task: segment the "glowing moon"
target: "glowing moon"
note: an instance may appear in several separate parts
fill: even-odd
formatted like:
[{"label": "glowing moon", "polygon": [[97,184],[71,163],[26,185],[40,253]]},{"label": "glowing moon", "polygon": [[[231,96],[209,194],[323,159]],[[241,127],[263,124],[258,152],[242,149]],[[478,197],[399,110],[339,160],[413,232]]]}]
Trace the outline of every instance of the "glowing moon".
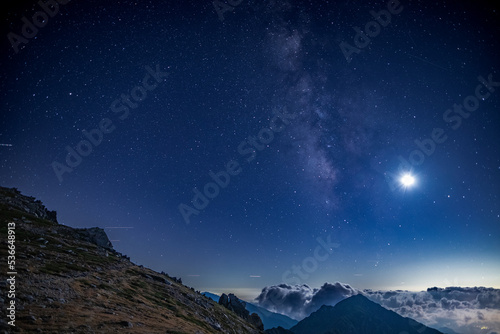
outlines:
[{"label": "glowing moon", "polygon": [[409,187],[415,184],[416,180],[411,174],[406,174],[401,177],[400,181],[404,187]]}]

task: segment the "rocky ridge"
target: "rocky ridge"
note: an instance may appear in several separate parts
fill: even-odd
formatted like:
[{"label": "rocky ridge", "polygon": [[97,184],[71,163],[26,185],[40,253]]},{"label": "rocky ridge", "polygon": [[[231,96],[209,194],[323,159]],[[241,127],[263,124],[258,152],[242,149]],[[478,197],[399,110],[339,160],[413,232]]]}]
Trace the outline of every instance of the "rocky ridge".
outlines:
[{"label": "rocky ridge", "polygon": [[238,298],[233,294],[228,294],[230,295],[222,294],[218,302],[221,305],[237,314],[238,316],[254,325],[258,330],[264,330],[264,325],[258,314],[254,313],[250,314],[250,313],[246,308],[246,303]]},{"label": "rocky ridge", "polygon": [[[15,327],[8,326],[5,317],[0,318],[0,331],[25,333],[192,333],[262,333],[256,327],[222,306],[196,291],[181,284],[181,280],[132,263],[128,257],[114,250],[104,231],[98,228],[86,229],[76,229],[57,223],[56,212],[47,210],[41,202],[32,197],[23,196],[15,189],[0,187],[0,253],[2,259],[7,259],[7,223],[15,223],[16,247],[16,293],[15,300],[16,310]],[[7,284],[4,278],[0,283],[0,304],[8,303],[6,292]]]}]

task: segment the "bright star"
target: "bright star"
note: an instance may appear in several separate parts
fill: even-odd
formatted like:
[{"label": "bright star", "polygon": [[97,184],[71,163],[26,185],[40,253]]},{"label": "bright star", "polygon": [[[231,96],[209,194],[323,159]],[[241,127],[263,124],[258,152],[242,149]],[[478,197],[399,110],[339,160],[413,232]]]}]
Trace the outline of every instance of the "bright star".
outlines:
[{"label": "bright star", "polygon": [[414,178],[411,174],[407,173],[408,174],[404,174],[401,178],[400,181],[404,187],[408,188],[409,187],[415,184],[415,176]]}]

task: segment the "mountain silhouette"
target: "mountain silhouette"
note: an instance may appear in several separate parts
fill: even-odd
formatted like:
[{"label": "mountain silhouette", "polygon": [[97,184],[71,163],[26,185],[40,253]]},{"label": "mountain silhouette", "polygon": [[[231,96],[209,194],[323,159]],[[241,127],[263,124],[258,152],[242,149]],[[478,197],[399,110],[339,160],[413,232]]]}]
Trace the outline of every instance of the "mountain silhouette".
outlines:
[{"label": "mountain silhouette", "polygon": [[443,333],[419,323],[412,319],[403,317],[392,311],[388,310],[376,303],[371,301],[362,295],[358,294],[342,301],[333,306],[323,306],[308,317],[304,319],[289,330],[295,334],[438,334]]}]

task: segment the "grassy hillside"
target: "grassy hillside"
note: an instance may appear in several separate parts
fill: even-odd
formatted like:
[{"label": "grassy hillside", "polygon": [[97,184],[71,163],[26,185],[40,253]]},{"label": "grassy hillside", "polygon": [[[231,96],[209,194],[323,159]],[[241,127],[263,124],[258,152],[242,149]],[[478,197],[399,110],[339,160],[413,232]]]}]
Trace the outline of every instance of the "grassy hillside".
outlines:
[{"label": "grassy hillside", "polygon": [[[101,247],[89,241],[85,230],[77,230],[31,214],[21,202],[35,200],[12,192],[5,188],[0,188],[0,253],[4,269],[7,261],[7,223],[15,223],[16,247],[16,311],[15,332],[28,333],[190,333],[258,333],[260,332],[230,311],[166,275],[131,263],[128,258],[110,248]],[[6,293],[2,293],[0,303],[8,303]],[[1,326],[11,331],[12,327],[7,328],[3,315]],[[10,201],[8,196],[17,196],[17,201]],[[2,278],[2,292],[7,287]],[[2,269],[2,277],[7,273]]]}]

